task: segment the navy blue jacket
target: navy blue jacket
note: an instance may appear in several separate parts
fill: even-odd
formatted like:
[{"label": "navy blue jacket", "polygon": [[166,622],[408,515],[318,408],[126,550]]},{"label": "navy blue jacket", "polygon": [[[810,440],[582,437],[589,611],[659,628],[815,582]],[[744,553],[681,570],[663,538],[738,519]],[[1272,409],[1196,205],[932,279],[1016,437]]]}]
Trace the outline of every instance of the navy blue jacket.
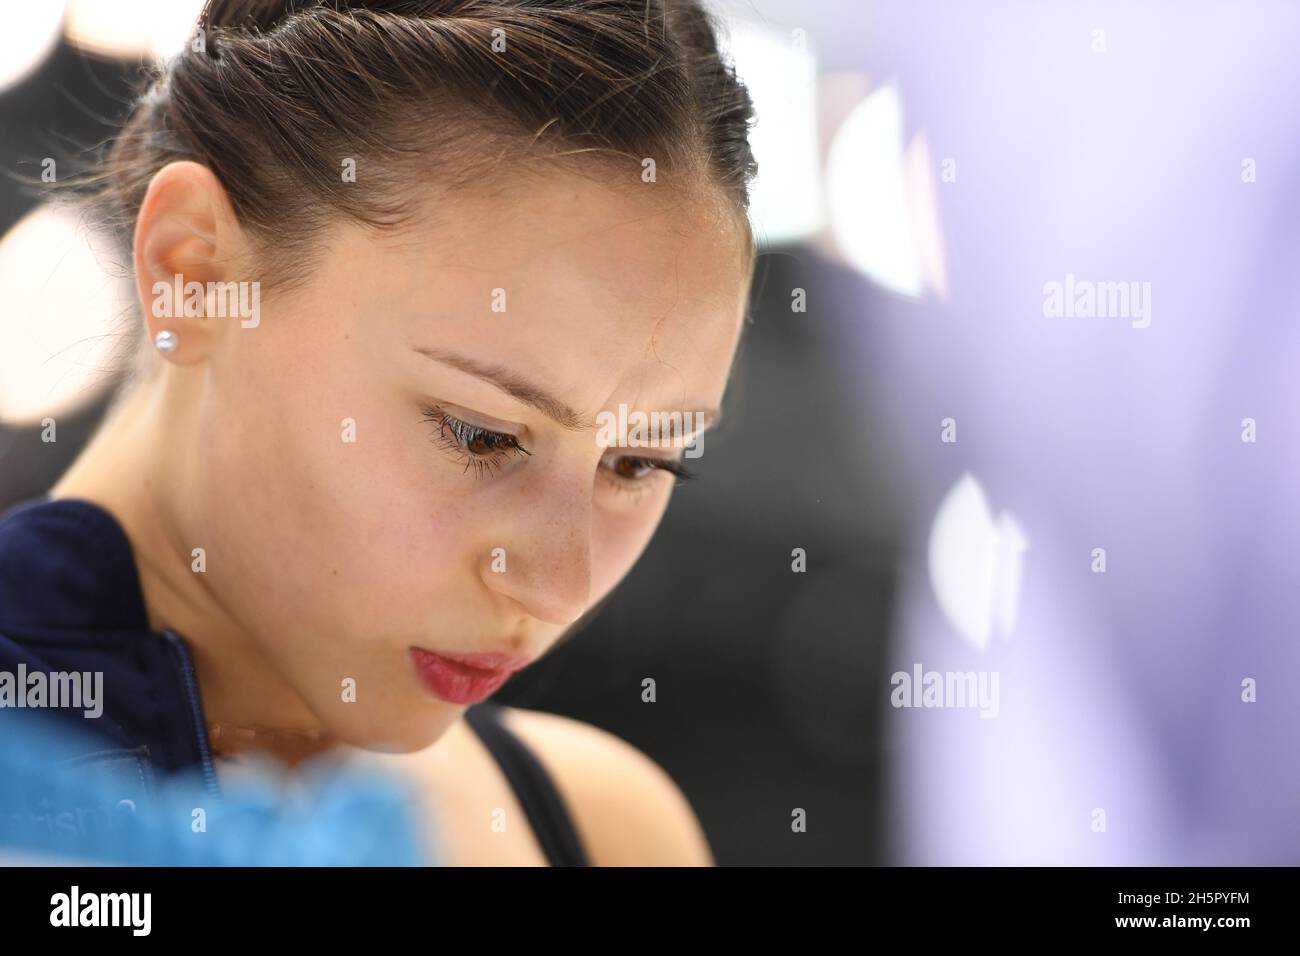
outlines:
[{"label": "navy blue jacket", "polygon": [[212,796],[220,795],[192,658],[183,638],[173,631],[151,631],[130,540],[113,514],[88,500],[39,498],[19,504],[0,514],[0,670],[18,675],[20,663],[27,672],[103,672],[101,715],[87,718],[83,708],[42,709],[74,722],[86,742],[86,753],[78,764],[113,781],[125,799],[147,799],[154,793],[157,772],[198,771]]}]

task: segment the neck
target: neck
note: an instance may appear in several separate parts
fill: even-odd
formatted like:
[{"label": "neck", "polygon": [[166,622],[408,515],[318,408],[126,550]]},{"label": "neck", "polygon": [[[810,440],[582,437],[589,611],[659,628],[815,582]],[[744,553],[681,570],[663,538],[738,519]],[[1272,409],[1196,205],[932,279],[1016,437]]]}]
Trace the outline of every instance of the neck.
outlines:
[{"label": "neck", "polygon": [[340,745],[324,728],[262,650],[251,629],[229,612],[212,590],[208,570],[197,571],[193,552],[207,539],[205,518],[184,495],[198,462],[196,443],[185,439],[199,432],[169,410],[195,407],[196,403],[171,393],[185,386],[171,368],[127,397],[49,494],[54,498],[82,498],[109,510],[123,527],[132,546],[150,628],[156,632],[171,628],[184,637],[191,651],[213,746],[220,755],[257,750],[292,765]]}]

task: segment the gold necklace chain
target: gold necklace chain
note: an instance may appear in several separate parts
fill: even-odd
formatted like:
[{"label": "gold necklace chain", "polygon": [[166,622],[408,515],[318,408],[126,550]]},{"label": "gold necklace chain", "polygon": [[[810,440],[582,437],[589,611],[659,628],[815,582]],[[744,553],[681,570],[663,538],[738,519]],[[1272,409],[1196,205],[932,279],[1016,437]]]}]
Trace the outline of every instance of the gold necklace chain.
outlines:
[{"label": "gold necklace chain", "polygon": [[208,722],[209,739],[214,745],[223,739],[249,742],[259,738],[286,739],[305,742],[318,742],[326,735],[318,729],[296,730],[287,730],[263,727],[253,727],[216,722]]}]

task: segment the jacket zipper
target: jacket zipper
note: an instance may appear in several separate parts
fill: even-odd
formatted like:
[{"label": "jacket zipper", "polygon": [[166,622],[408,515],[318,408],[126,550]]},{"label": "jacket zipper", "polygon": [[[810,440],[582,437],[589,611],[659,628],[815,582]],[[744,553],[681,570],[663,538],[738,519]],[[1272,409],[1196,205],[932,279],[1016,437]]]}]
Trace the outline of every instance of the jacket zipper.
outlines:
[{"label": "jacket zipper", "polygon": [[210,793],[219,798],[221,793],[204,725],[203,713],[199,699],[197,683],[188,649],[179,635],[170,630],[164,630],[164,634],[171,643],[176,652],[190,708],[200,754],[202,771],[205,783]]}]

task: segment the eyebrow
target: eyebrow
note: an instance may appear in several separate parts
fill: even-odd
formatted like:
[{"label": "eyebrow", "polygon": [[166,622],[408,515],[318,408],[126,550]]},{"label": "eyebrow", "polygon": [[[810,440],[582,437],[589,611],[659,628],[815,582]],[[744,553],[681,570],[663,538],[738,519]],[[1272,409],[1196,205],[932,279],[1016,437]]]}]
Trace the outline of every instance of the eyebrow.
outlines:
[{"label": "eyebrow", "polygon": [[[500,366],[486,363],[443,349],[415,347],[414,351],[432,360],[481,379],[519,401],[536,409],[566,429],[579,432],[598,428],[600,423],[585,418],[582,414],[564,402],[510,370]],[[719,409],[707,409],[700,412],[709,427],[715,425],[723,418]],[[679,415],[684,413],[666,413]]]}]

